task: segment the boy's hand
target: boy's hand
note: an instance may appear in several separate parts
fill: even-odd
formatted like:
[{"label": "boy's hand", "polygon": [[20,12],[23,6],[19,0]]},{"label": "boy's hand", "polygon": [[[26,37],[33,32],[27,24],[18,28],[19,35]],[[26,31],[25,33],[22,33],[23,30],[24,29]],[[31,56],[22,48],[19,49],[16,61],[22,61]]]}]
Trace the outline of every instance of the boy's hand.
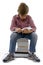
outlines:
[{"label": "boy's hand", "polygon": [[16,28],[15,31],[19,33],[22,32],[21,28]]},{"label": "boy's hand", "polygon": [[21,32],[27,34],[28,34],[32,32],[33,32],[31,28],[31,30],[25,29]]}]

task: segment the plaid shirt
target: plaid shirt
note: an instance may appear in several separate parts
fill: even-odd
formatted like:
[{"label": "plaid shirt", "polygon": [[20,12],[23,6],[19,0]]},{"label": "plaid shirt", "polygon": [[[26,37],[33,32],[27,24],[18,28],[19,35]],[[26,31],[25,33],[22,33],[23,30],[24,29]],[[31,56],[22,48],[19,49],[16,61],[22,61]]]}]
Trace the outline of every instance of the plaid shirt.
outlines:
[{"label": "plaid shirt", "polygon": [[21,28],[22,30],[22,28],[31,26],[34,30],[35,31],[36,31],[36,27],[30,15],[27,15],[25,19],[22,20],[19,15],[14,15],[16,16],[13,16],[11,25],[10,30],[13,31],[16,29],[14,28]]}]

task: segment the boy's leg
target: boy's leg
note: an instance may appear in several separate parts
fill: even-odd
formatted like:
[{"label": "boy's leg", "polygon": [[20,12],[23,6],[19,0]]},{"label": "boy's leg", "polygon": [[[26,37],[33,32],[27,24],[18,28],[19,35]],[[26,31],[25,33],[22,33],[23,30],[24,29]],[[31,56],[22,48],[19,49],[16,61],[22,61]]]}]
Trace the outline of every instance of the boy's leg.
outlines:
[{"label": "boy's leg", "polygon": [[10,37],[10,46],[9,51],[10,53],[14,53],[15,52],[15,48],[17,40],[18,39],[22,37],[23,36],[19,33],[12,33]]},{"label": "boy's leg", "polygon": [[35,52],[35,50],[37,39],[37,35],[34,31],[33,33],[25,35],[25,39],[26,38],[30,39],[30,47],[29,51],[31,52]]},{"label": "boy's leg", "polygon": [[30,47],[29,52],[30,50],[29,55],[29,59],[33,60],[37,62],[40,62],[40,59],[33,53],[36,51],[35,46],[36,48],[37,37],[37,33],[36,35],[33,31],[33,33],[26,35],[25,34],[25,38],[31,39],[30,40]]},{"label": "boy's leg", "polygon": [[14,55],[16,43],[17,39],[22,38],[22,34],[20,33],[12,33],[10,37],[10,44],[9,53],[3,60],[3,62],[7,62],[13,60],[14,60]]}]

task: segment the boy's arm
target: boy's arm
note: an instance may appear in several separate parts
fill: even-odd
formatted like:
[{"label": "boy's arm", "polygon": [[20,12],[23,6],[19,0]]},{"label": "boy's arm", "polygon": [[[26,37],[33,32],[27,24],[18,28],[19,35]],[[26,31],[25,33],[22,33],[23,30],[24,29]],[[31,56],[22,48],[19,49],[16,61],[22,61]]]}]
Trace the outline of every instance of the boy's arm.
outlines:
[{"label": "boy's arm", "polygon": [[10,28],[11,31],[14,31],[17,27],[16,21],[16,17],[14,16],[13,16]]},{"label": "boy's arm", "polygon": [[36,27],[34,23],[34,22],[30,16],[30,22],[29,20],[30,26],[33,28],[31,29],[34,33],[36,31]]}]

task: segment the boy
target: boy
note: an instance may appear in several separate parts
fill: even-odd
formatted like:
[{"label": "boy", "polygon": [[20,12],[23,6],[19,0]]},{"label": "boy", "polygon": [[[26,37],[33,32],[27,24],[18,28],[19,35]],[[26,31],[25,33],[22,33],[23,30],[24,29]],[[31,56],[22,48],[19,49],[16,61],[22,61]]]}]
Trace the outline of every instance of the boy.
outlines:
[{"label": "boy", "polygon": [[[30,15],[27,15],[29,10],[28,6],[24,3],[21,3],[18,8],[18,15],[13,16],[13,17],[10,29],[13,33],[11,34],[10,39],[10,44],[9,53],[5,59],[2,61],[5,62],[9,61],[14,60],[14,56],[16,43],[19,38],[25,38],[30,39],[30,47],[28,55],[28,58],[37,62],[40,62],[40,59],[33,53],[37,50],[35,49],[36,45],[37,39],[37,34],[35,33],[36,29],[36,28],[35,24],[34,24],[32,19]],[[31,27],[32,29],[28,30],[30,29],[27,29],[21,30],[26,27]],[[15,31],[15,32],[14,33],[14,31]]]}]

